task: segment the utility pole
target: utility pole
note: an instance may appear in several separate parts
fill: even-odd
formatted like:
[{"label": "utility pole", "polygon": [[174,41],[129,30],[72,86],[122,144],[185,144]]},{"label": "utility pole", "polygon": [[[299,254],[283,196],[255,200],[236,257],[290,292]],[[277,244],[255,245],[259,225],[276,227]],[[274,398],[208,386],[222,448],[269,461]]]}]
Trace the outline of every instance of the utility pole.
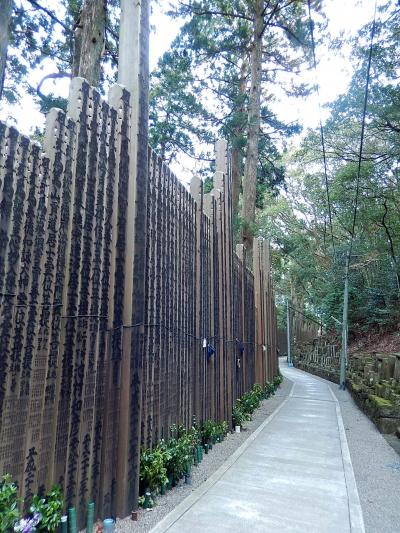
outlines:
[{"label": "utility pole", "polygon": [[346,258],[344,292],[343,307],[342,330],[342,346],[340,360],[340,388],[345,390],[346,386],[346,370],[348,354],[347,355],[348,347],[348,281],[349,275],[350,255],[352,251],[348,250]]},{"label": "utility pole", "polygon": [[287,298],[287,349],[288,366],[293,368],[293,364],[291,354],[291,336],[290,317],[289,302],[289,298]]}]

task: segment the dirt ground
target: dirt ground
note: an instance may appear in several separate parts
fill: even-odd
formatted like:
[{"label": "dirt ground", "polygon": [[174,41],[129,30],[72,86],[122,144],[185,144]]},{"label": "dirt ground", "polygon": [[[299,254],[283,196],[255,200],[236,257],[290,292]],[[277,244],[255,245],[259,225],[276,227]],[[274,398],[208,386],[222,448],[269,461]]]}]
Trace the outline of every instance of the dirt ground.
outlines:
[{"label": "dirt ground", "polygon": [[400,330],[382,333],[370,333],[359,336],[351,341],[349,347],[349,355],[359,352],[376,353],[400,353]]}]

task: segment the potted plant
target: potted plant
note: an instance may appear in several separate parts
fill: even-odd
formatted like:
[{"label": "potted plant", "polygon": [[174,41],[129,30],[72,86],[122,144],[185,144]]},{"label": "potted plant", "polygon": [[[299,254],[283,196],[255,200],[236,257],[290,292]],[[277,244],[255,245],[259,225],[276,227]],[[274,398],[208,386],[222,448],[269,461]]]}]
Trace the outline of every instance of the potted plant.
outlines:
[{"label": "potted plant", "polygon": [[204,448],[206,453],[208,453],[208,445],[210,444],[214,430],[216,424],[211,420],[206,420],[203,424],[201,433],[202,435],[202,439]]},{"label": "potted plant", "polygon": [[140,463],[140,479],[144,486],[146,492],[149,490],[154,493],[164,486],[168,482],[167,473],[167,469],[165,464],[168,460],[169,455],[168,450],[164,445],[164,443],[159,443],[161,444],[152,450],[143,450],[141,454]]},{"label": "potted plant", "polygon": [[239,403],[237,401],[234,406],[232,412],[232,418],[236,433],[240,433],[242,424],[243,424],[244,420],[244,414]]}]

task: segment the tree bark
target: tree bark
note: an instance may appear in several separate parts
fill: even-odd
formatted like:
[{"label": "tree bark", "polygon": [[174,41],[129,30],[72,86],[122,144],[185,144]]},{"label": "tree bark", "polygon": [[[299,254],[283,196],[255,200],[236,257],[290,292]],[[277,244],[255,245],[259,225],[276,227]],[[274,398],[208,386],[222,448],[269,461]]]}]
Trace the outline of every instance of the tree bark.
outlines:
[{"label": "tree bark", "polygon": [[257,174],[257,167],[259,151],[259,141],[261,98],[262,58],[262,46],[264,26],[264,0],[255,0],[255,12],[253,38],[251,57],[251,80],[250,97],[248,114],[247,143],[243,187],[243,201],[242,212],[243,224],[242,237],[244,245],[248,251],[252,251],[253,235],[253,228],[255,220],[255,209]]},{"label": "tree bark", "polygon": [[382,219],[382,225],[386,233],[388,239],[389,251],[391,257],[394,265],[395,272],[398,291],[400,295],[400,274],[399,270],[398,261],[395,253],[393,240],[388,226],[386,223],[386,217],[388,213],[387,201],[386,200],[383,202],[384,212]]},{"label": "tree bark", "polygon": [[[239,138],[243,135],[244,125],[241,124],[234,129],[234,136],[231,157],[232,179],[233,216],[237,216],[239,209],[239,201],[243,169],[243,162],[242,149],[240,145]],[[244,114],[245,110],[243,98],[246,92],[246,84],[248,68],[248,62],[247,58],[244,58],[242,64],[239,82],[239,97],[242,101],[238,111],[239,114]],[[235,144],[235,140],[237,140],[237,144]]]},{"label": "tree bark", "polygon": [[5,75],[6,73],[7,53],[9,41],[9,34],[12,11],[12,7],[13,3],[12,0],[0,0],[0,101],[3,94]]},{"label": "tree bark", "polygon": [[73,77],[78,76],[85,78],[92,86],[98,86],[100,81],[101,69],[101,60],[104,50],[104,42],[106,15],[106,5],[105,0],[85,0],[75,32],[72,74]]}]

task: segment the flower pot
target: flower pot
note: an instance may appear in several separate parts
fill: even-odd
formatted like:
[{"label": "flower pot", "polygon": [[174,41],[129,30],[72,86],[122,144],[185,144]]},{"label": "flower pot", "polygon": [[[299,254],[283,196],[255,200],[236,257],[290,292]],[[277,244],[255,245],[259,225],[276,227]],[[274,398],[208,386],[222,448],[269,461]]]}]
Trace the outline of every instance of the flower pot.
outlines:
[{"label": "flower pot", "polygon": [[[115,521],[111,518],[106,518],[103,522],[103,529],[104,533],[115,533]],[[147,496],[147,491],[146,494]]]},{"label": "flower pot", "polygon": [[[146,490],[145,497],[144,501],[143,506],[145,509],[148,509],[153,507],[153,501],[151,496],[151,492],[148,490]],[[112,530],[110,529],[110,531],[114,531]],[[105,525],[105,520],[104,523]],[[115,529],[114,530],[115,532]]]},{"label": "flower pot", "polygon": [[198,464],[199,462],[200,464],[203,458],[202,448],[199,444],[197,447]]},{"label": "flower pot", "polygon": [[61,515],[61,533],[67,533],[68,529],[68,525],[67,523],[68,519],[67,515],[63,515],[62,517]]},{"label": "flower pot", "polygon": [[236,425],[235,427],[235,431],[236,433],[240,433],[241,431],[241,427],[240,425]]}]

